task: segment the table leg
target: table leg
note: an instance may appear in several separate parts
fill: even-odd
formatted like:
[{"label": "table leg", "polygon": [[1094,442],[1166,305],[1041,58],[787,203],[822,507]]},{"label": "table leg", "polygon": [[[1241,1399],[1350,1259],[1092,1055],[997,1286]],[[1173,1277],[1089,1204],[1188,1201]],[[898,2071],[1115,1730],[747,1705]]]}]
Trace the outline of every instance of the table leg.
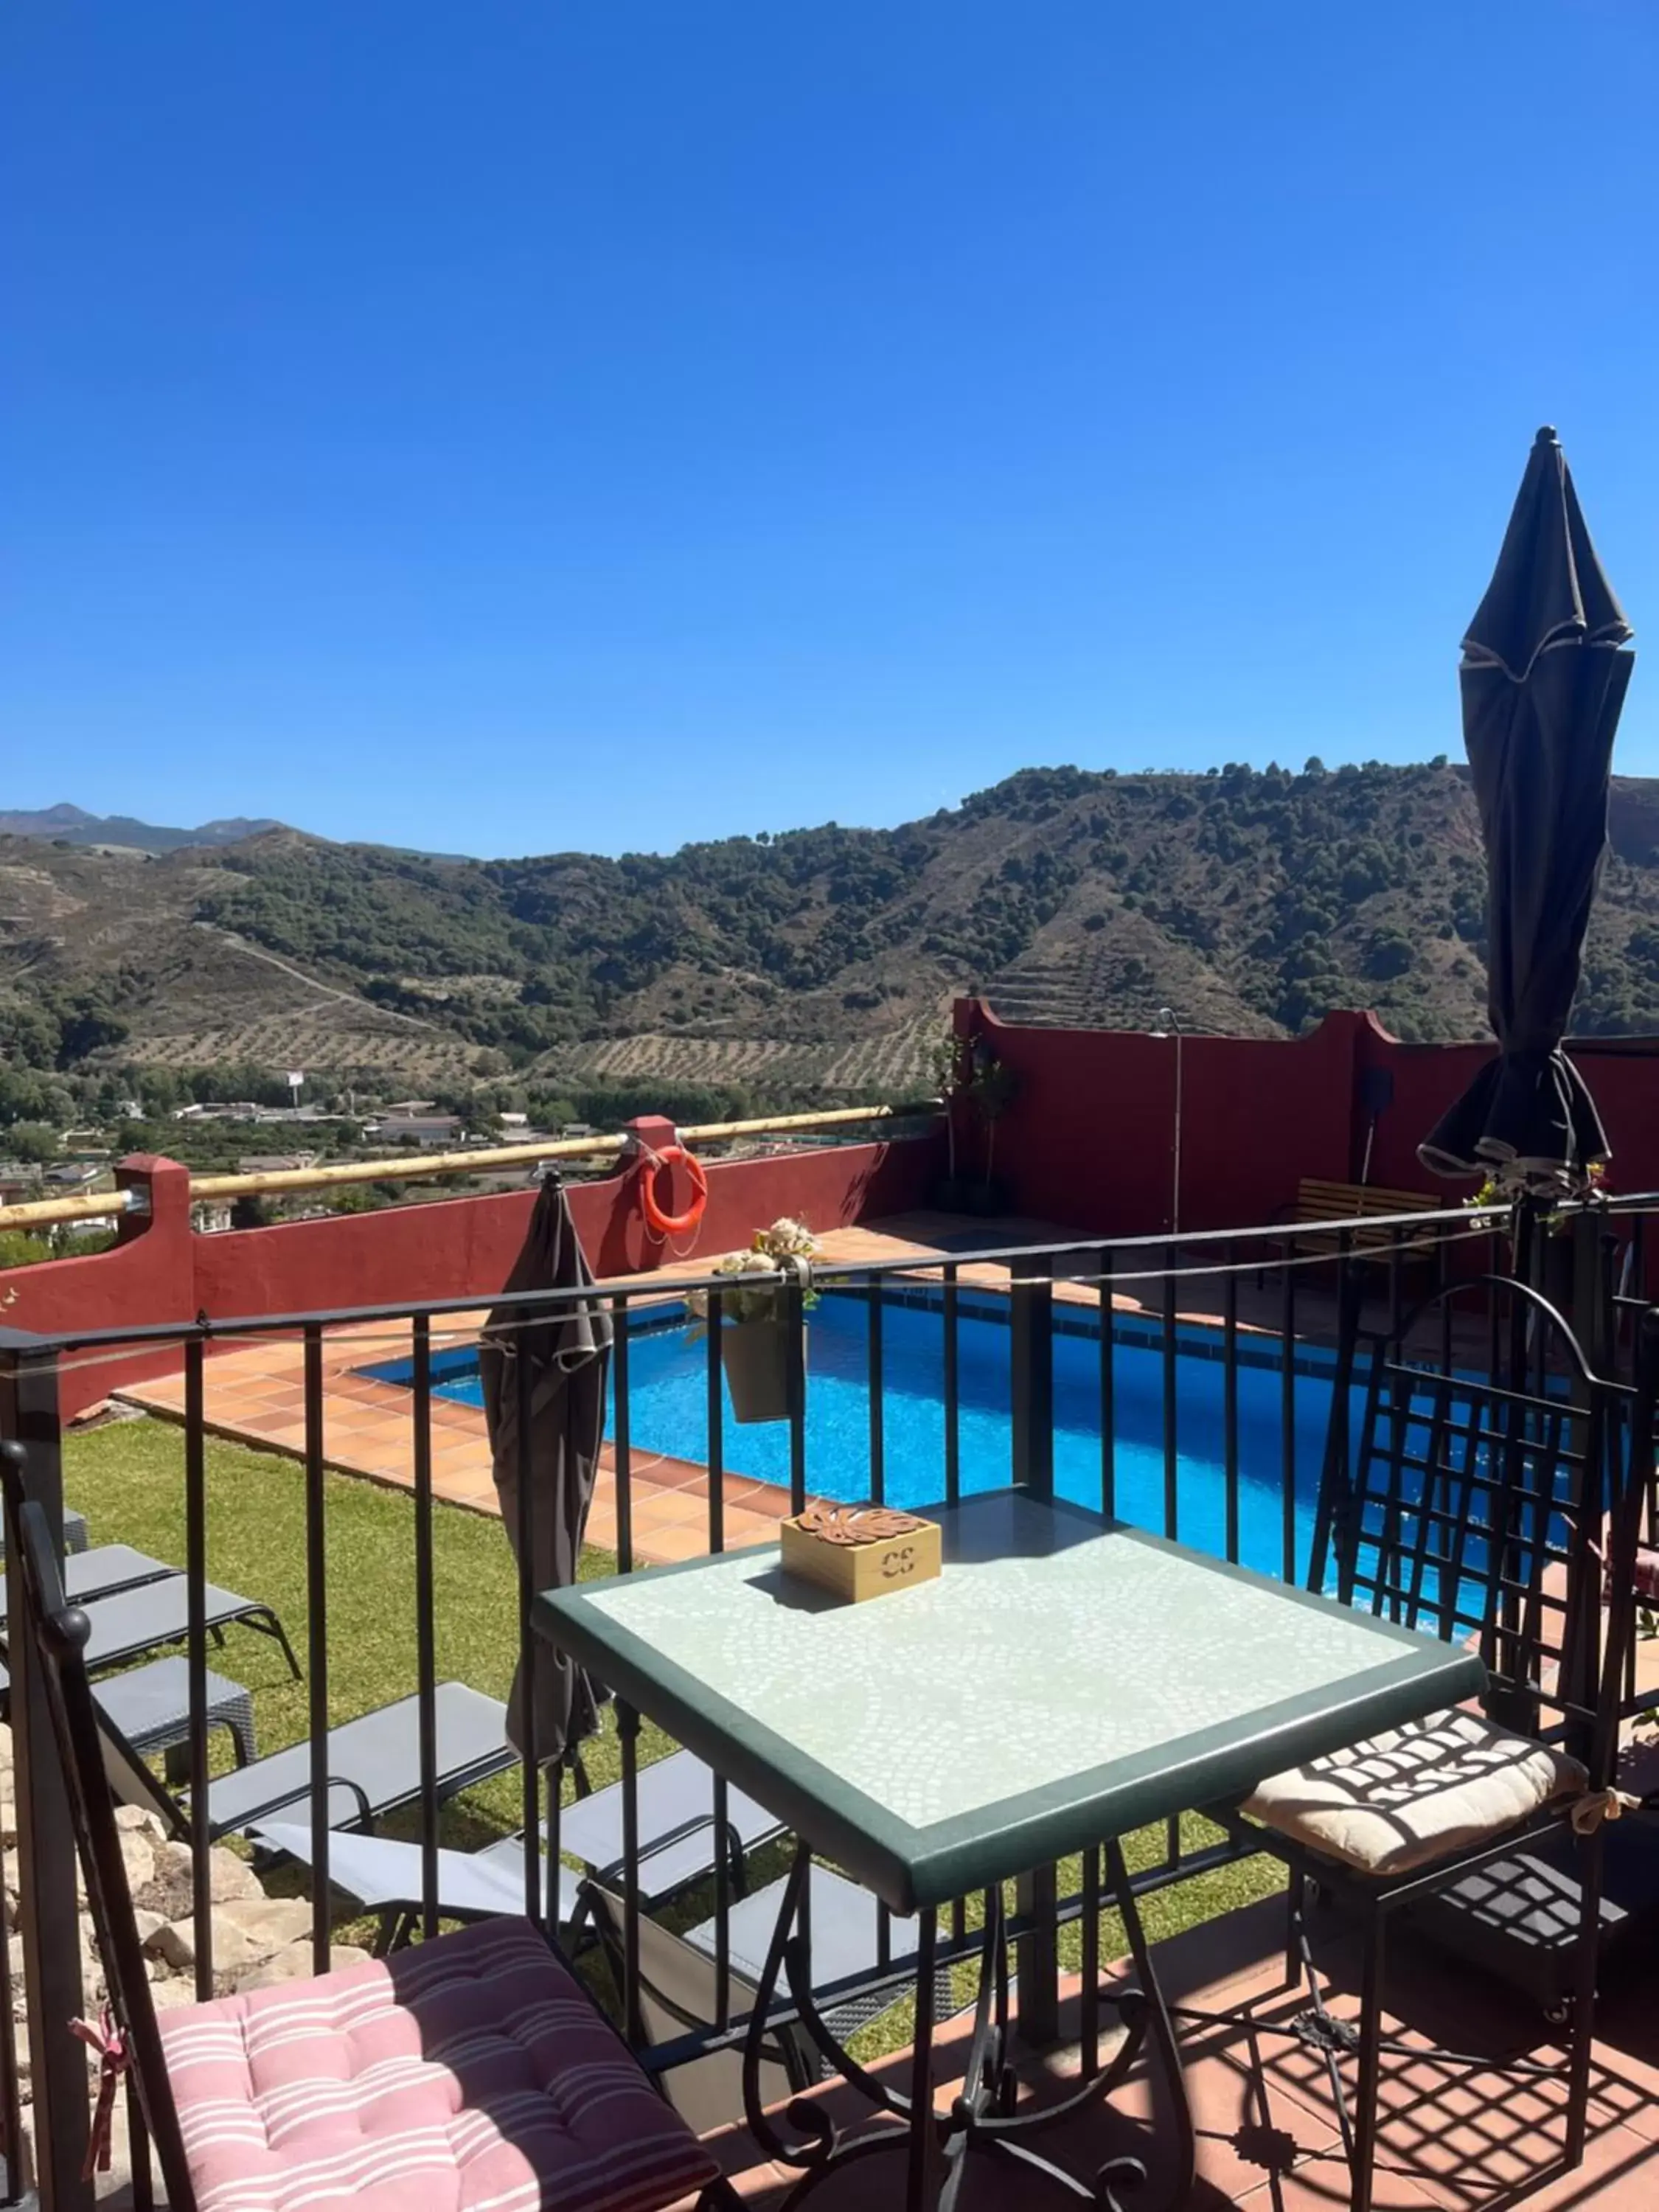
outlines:
[{"label": "table leg", "polygon": [[932,2067],[934,2020],[934,1972],[937,1942],[937,1913],[930,1910],[920,1914],[910,2095],[910,2116],[906,2201],[907,2212],[927,2212],[933,2191],[933,2172],[936,2148]]},{"label": "table leg", "polygon": [[[947,2115],[935,2110],[932,2078],[938,1933],[936,1912],[919,1915],[915,2031],[908,2094],[859,2065],[824,2022],[812,1992],[810,1941],[803,1932],[811,1854],[799,1844],[755,1996],[744,2050],[744,2103],[750,2131],[766,2156],[802,2170],[781,2210],[794,2212],[827,2174],[854,2160],[905,2148],[907,2212],[953,2212],[969,2153],[988,2148],[1016,2162],[1024,2174],[1099,2212],[1122,2212],[1118,2191],[1146,2181],[1146,2166],[1131,2156],[1111,2160],[1086,2179],[1040,2154],[1030,2139],[1106,2100],[1145,2053],[1156,2054],[1174,2110],[1175,2173],[1169,2212],[1186,2205],[1195,2179],[1195,2137],[1176,2039],[1155,1971],[1119,1844],[1105,1845],[1106,1880],[1125,1923],[1138,1985],[1106,1997],[1121,2014],[1125,2033],[1112,2057],[1063,2100],[1033,2110],[1018,2111],[1007,2057],[1006,1936],[1000,1889],[986,1893],[978,2000],[963,2086]],[[851,2135],[836,2128],[818,2101],[798,2096],[783,2116],[796,2139],[788,2140],[760,2102],[760,2072],[775,2013],[787,2010],[839,2075],[874,2107],[905,2125]]]},{"label": "table leg", "polygon": [[1119,1840],[1114,1838],[1106,1847],[1108,1873],[1122,1917],[1151,2027],[1152,2041],[1158,2052],[1174,2111],[1177,2140],[1176,2181],[1170,2200],[1172,2209],[1186,2205],[1195,2180],[1195,2131],[1178,2041],[1152,1962]]},{"label": "table leg", "polygon": [[1033,2051],[1047,2050],[1057,2041],[1059,2032],[1059,1976],[1057,1926],[1057,1871],[1051,1864],[1021,1877],[1017,1885],[1017,1908],[1029,1931],[1018,1940],[1015,1983],[1020,2039]]}]

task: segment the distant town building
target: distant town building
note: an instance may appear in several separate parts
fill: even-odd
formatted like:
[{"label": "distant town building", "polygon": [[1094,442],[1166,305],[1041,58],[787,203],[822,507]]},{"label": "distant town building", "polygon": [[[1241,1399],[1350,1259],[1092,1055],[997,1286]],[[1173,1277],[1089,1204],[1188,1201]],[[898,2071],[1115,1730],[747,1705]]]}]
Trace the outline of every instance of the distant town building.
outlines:
[{"label": "distant town building", "polygon": [[462,1127],[460,1117],[453,1115],[391,1115],[374,1124],[367,1133],[378,1142],[398,1145],[413,1145],[424,1149],[443,1149],[459,1144]]},{"label": "distant town building", "polygon": [[280,1173],[304,1170],[314,1164],[318,1157],[314,1152],[298,1152],[289,1153],[242,1156],[238,1160],[238,1171],[246,1174]]}]

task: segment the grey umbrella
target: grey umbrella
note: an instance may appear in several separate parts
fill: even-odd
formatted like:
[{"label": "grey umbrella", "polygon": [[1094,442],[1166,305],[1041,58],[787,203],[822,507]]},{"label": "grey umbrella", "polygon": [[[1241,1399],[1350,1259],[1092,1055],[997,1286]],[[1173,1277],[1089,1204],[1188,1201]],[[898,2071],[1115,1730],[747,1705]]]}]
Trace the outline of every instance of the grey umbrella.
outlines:
[{"label": "grey umbrella", "polygon": [[[480,1339],[479,1360],[485,1413],[504,1528],[518,1559],[527,1517],[531,1586],[536,1590],[574,1583],[604,1437],[611,1322],[601,1300],[572,1299],[537,1316],[532,1308],[498,1306],[490,1314]],[[534,1653],[533,1756],[543,1765],[596,1730],[601,1691],[562,1653],[543,1640]],[[542,1290],[581,1290],[593,1282],[562,1191],[550,1176],[541,1188],[523,1246],[504,1289],[508,1293]],[[532,1749],[526,1733],[526,1692],[521,1660],[509,1700],[508,1738],[521,1754]]]},{"label": "grey umbrella", "polygon": [[1448,1177],[1487,1173],[1504,1188],[1560,1194],[1585,1189],[1591,1164],[1608,1158],[1607,1139],[1584,1081],[1559,1048],[1580,977],[1582,952],[1606,840],[1612,748],[1634,659],[1620,648],[1633,634],[1596,558],[1555,431],[1539,430],[1492,582],[1465,637],[1460,676],[1465,738],[1488,862],[1488,1012],[1499,1050],[1419,1148],[1425,1165]]}]

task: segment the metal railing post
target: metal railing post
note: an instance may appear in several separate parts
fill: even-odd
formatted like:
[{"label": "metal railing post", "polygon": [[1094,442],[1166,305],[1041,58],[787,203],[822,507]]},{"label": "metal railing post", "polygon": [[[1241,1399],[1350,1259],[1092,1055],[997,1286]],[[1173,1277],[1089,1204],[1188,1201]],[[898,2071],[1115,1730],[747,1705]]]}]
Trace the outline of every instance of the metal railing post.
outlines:
[{"label": "metal railing post", "polygon": [[1572,1221],[1572,1279],[1571,1321],[1574,1334],[1594,1374],[1605,1378],[1612,1373],[1613,1332],[1611,1298],[1613,1281],[1606,1249],[1606,1218],[1601,1208],[1586,1205]]},{"label": "metal railing post", "polygon": [[1012,1480],[1036,1497],[1050,1500],[1054,1493],[1054,1413],[1052,1255],[1022,1255],[1016,1265],[1018,1279],[1011,1280],[1010,1298]]},{"label": "metal railing post", "polygon": [[[1052,1255],[1032,1255],[1020,1256],[1010,1275],[1010,1349],[1013,1481],[1035,1498],[1051,1501],[1054,1494],[1054,1421]],[[1052,2045],[1059,2033],[1058,1881],[1055,1868],[1046,1865],[1022,1877],[1017,1886],[1017,1909],[1028,1930],[1016,1945],[1017,2001],[1021,2036],[1032,2048]]]},{"label": "metal railing post", "polygon": [[[17,1828],[18,1881],[28,1905],[21,1917],[29,2037],[36,2180],[41,2212],[91,2212],[94,2187],[81,2176],[88,2138],[88,2078],[84,2047],[68,2033],[68,2022],[84,2014],[76,1896],[76,1853],[67,1792],[29,1634],[15,1632],[8,1644]],[[44,1507],[60,1560],[63,1555],[61,1429],[55,1352],[44,1340],[0,1328],[0,1436],[23,1447],[22,1478],[27,1494]],[[8,1619],[19,1630],[28,1618],[15,1547],[7,1542]]]}]

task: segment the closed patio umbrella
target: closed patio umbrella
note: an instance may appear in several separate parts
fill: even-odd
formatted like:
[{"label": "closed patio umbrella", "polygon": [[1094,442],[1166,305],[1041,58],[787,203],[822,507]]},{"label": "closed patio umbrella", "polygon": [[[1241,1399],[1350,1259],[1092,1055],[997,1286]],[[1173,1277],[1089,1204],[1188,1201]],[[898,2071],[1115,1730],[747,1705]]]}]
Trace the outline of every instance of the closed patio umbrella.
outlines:
[{"label": "closed patio umbrella", "polygon": [[1452,1178],[1486,1173],[1504,1190],[1568,1195],[1588,1188],[1591,1165],[1608,1158],[1607,1139],[1588,1087],[1560,1048],[1581,972],[1582,953],[1607,836],[1611,750],[1634,659],[1620,647],[1633,635],[1597,559],[1555,431],[1539,430],[1491,584],[1465,637],[1460,676],[1464,732],[1488,865],[1488,1009],[1499,1050],[1419,1148],[1430,1170]]},{"label": "closed patio umbrella", "polygon": [[[479,1364],[495,1485],[507,1540],[519,1558],[521,1531],[520,1456],[527,1466],[532,1584],[536,1590],[574,1583],[604,1437],[611,1322],[601,1300],[576,1298],[538,1315],[532,1309],[500,1305],[492,1310],[480,1339]],[[580,1290],[593,1283],[562,1189],[551,1176],[543,1182],[525,1241],[504,1291]],[[535,1651],[534,1756],[544,1765],[596,1730],[601,1692],[566,1655],[543,1640]],[[507,1737],[521,1755],[526,1751],[524,1666],[520,1661],[509,1699]],[[528,1454],[520,1452],[520,1408],[527,1391]]]}]

